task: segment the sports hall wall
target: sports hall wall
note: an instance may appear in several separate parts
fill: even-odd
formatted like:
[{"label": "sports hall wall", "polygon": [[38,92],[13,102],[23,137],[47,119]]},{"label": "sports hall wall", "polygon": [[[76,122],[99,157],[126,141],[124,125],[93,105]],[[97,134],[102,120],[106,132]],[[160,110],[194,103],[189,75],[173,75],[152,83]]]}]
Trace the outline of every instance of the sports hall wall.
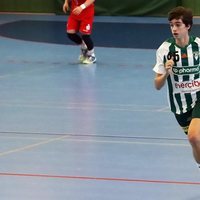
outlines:
[{"label": "sports hall wall", "polygon": [[[96,15],[129,16],[166,16],[169,10],[174,7],[180,5],[191,8],[195,16],[200,15],[200,0],[150,0],[152,1],[146,0],[122,0],[124,1],[118,0],[96,0]],[[51,13],[62,14],[62,5],[64,0],[0,0],[0,12],[16,12]]]}]

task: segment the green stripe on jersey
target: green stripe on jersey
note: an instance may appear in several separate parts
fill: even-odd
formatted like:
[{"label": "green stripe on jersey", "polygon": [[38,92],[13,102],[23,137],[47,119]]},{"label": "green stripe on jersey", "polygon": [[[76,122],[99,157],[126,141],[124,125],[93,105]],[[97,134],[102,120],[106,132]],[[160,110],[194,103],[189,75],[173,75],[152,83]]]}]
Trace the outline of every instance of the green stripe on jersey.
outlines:
[{"label": "green stripe on jersey", "polygon": [[[193,42],[192,45],[193,57],[194,65],[199,65],[200,61],[199,55],[200,51],[198,44],[195,42]],[[200,73],[196,74],[195,73],[195,78],[193,79],[197,79],[200,78]]]}]

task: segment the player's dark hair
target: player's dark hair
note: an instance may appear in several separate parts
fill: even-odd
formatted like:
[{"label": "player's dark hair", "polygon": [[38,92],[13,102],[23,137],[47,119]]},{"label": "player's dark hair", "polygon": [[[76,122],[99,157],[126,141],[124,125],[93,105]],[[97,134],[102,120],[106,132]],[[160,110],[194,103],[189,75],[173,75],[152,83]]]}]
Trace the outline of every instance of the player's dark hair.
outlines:
[{"label": "player's dark hair", "polygon": [[188,27],[189,25],[190,27],[189,31],[190,30],[193,24],[193,17],[192,10],[187,8],[181,7],[183,6],[180,6],[176,7],[169,12],[168,16],[168,20],[170,21],[174,19],[182,19],[183,23]]}]

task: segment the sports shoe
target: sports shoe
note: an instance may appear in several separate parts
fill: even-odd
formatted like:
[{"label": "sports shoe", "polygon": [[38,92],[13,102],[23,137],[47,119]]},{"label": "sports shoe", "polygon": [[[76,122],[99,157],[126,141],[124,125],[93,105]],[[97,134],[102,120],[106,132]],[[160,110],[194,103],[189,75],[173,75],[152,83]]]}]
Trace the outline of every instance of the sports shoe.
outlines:
[{"label": "sports shoe", "polygon": [[87,51],[89,50],[81,48],[81,53],[78,60],[79,60],[80,63],[83,63],[84,59],[85,60],[87,56]]},{"label": "sports shoe", "polygon": [[96,59],[95,55],[89,55],[91,56],[87,56],[82,62],[84,64],[91,64],[96,63]]}]

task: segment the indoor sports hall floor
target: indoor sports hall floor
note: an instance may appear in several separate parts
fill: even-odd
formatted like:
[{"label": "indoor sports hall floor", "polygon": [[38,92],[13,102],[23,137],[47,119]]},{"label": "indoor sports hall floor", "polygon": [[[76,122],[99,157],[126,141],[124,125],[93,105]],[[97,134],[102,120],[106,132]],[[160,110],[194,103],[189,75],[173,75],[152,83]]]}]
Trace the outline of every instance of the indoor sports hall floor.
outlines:
[{"label": "indoor sports hall floor", "polygon": [[[155,62],[155,50],[164,39],[170,36],[166,18],[155,18],[95,17],[93,38],[96,46],[97,63],[91,66],[78,64],[77,59],[80,50],[68,40],[65,34],[65,16],[41,15],[0,14],[0,123],[0,200],[7,200],[200,200],[200,173],[192,157],[191,149],[187,140],[168,109],[166,88],[160,91],[154,90],[153,81],[154,74],[152,68]],[[199,32],[199,20],[195,19],[194,31]]]}]

